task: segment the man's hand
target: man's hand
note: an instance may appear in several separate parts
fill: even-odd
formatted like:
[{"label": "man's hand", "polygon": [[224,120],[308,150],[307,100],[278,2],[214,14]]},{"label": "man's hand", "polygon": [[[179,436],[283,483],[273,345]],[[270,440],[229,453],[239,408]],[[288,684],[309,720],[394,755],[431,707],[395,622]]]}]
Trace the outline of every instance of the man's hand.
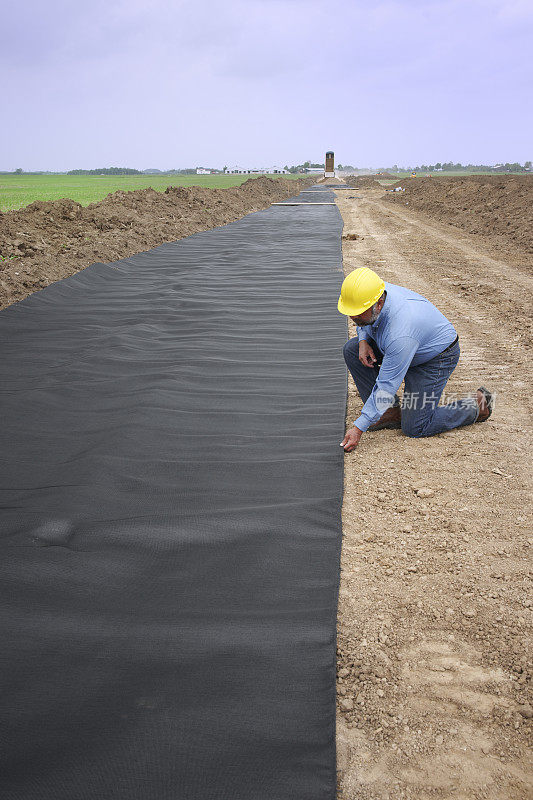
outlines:
[{"label": "man's hand", "polygon": [[355,426],[354,425],[347,433],[340,445],[344,447],[345,452],[350,452],[354,450],[357,446],[362,435],[362,431]]},{"label": "man's hand", "polygon": [[361,363],[365,366],[372,368],[377,359],[376,358],[373,350],[366,340],[362,340],[359,344],[359,359]]}]

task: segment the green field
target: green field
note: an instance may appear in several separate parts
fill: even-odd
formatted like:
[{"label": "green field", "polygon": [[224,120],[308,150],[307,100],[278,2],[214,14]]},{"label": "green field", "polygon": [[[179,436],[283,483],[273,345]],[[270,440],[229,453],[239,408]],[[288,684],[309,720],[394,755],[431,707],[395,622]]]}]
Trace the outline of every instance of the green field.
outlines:
[{"label": "green field", "polygon": [[[19,209],[35,201],[52,201],[64,198],[75,200],[84,206],[102,199],[110,193],[120,190],[129,191],[151,187],[155,190],[163,192],[168,186],[198,186],[212,188],[222,188],[240,185],[249,178],[258,176],[244,175],[207,175],[141,176],[137,175],[127,176],[78,176],[62,174],[40,175],[24,174],[20,175],[10,174],[0,174],[0,211]],[[302,176],[285,175],[283,177],[291,179]]]}]

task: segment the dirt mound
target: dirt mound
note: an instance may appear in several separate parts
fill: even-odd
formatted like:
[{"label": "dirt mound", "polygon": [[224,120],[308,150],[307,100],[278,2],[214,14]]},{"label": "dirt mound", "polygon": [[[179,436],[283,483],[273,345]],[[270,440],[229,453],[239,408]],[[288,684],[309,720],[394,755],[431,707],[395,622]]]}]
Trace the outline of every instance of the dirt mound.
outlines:
[{"label": "dirt mound", "polygon": [[382,188],[381,184],[372,176],[349,176],[345,178],[345,183],[356,188],[364,189],[371,188]]},{"label": "dirt mound", "polygon": [[452,224],[470,233],[491,237],[495,244],[510,246],[526,252],[533,252],[533,176],[482,176],[423,178],[404,178],[395,185],[403,187],[405,192],[389,193],[385,196],[390,202],[408,205],[410,209],[422,212],[435,219]]},{"label": "dirt mound", "polygon": [[0,307],[5,307],[54,282],[81,270],[95,262],[110,262],[192,234],[234,221],[251,212],[266,208],[272,202],[291,197],[313,182],[313,178],[294,180],[262,177],[248,180],[239,187],[221,189],[169,187],[162,193],[149,188],[130,192],[117,191],[100,202],[84,207],[69,199],[52,202],[35,202],[20,210],[0,213]]}]

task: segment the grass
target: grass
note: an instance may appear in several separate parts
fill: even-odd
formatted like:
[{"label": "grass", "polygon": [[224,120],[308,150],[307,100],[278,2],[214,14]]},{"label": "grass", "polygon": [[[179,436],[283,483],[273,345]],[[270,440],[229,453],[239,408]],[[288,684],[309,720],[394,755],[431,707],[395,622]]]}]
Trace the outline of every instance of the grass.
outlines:
[{"label": "grass", "polygon": [[[163,191],[169,186],[198,186],[212,188],[222,188],[240,185],[250,177],[258,177],[249,175],[230,175],[140,176],[78,176],[62,174],[37,175],[25,174],[19,175],[9,174],[0,174],[0,211],[20,209],[35,201],[52,201],[64,198],[72,199],[85,206],[103,199],[107,195],[118,190],[130,191],[152,187],[155,191]],[[286,178],[294,178],[302,176],[285,175]]]}]

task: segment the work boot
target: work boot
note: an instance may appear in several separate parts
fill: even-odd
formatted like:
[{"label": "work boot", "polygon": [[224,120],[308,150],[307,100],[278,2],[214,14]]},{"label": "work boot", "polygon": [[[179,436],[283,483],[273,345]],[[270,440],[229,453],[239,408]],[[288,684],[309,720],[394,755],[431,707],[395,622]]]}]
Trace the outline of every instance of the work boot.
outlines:
[{"label": "work boot", "polygon": [[484,387],[480,387],[476,393],[476,399],[479,409],[478,418],[477,416],[476,422],[484,422],[491,416],[494,403],[493,395]]},{"label": "work boot", "polygon": [[377,431],[383,429],[401,428],[401,410],[399,406],[393,406],[386,410],[379,420],[368,428],[369,432]]}]

